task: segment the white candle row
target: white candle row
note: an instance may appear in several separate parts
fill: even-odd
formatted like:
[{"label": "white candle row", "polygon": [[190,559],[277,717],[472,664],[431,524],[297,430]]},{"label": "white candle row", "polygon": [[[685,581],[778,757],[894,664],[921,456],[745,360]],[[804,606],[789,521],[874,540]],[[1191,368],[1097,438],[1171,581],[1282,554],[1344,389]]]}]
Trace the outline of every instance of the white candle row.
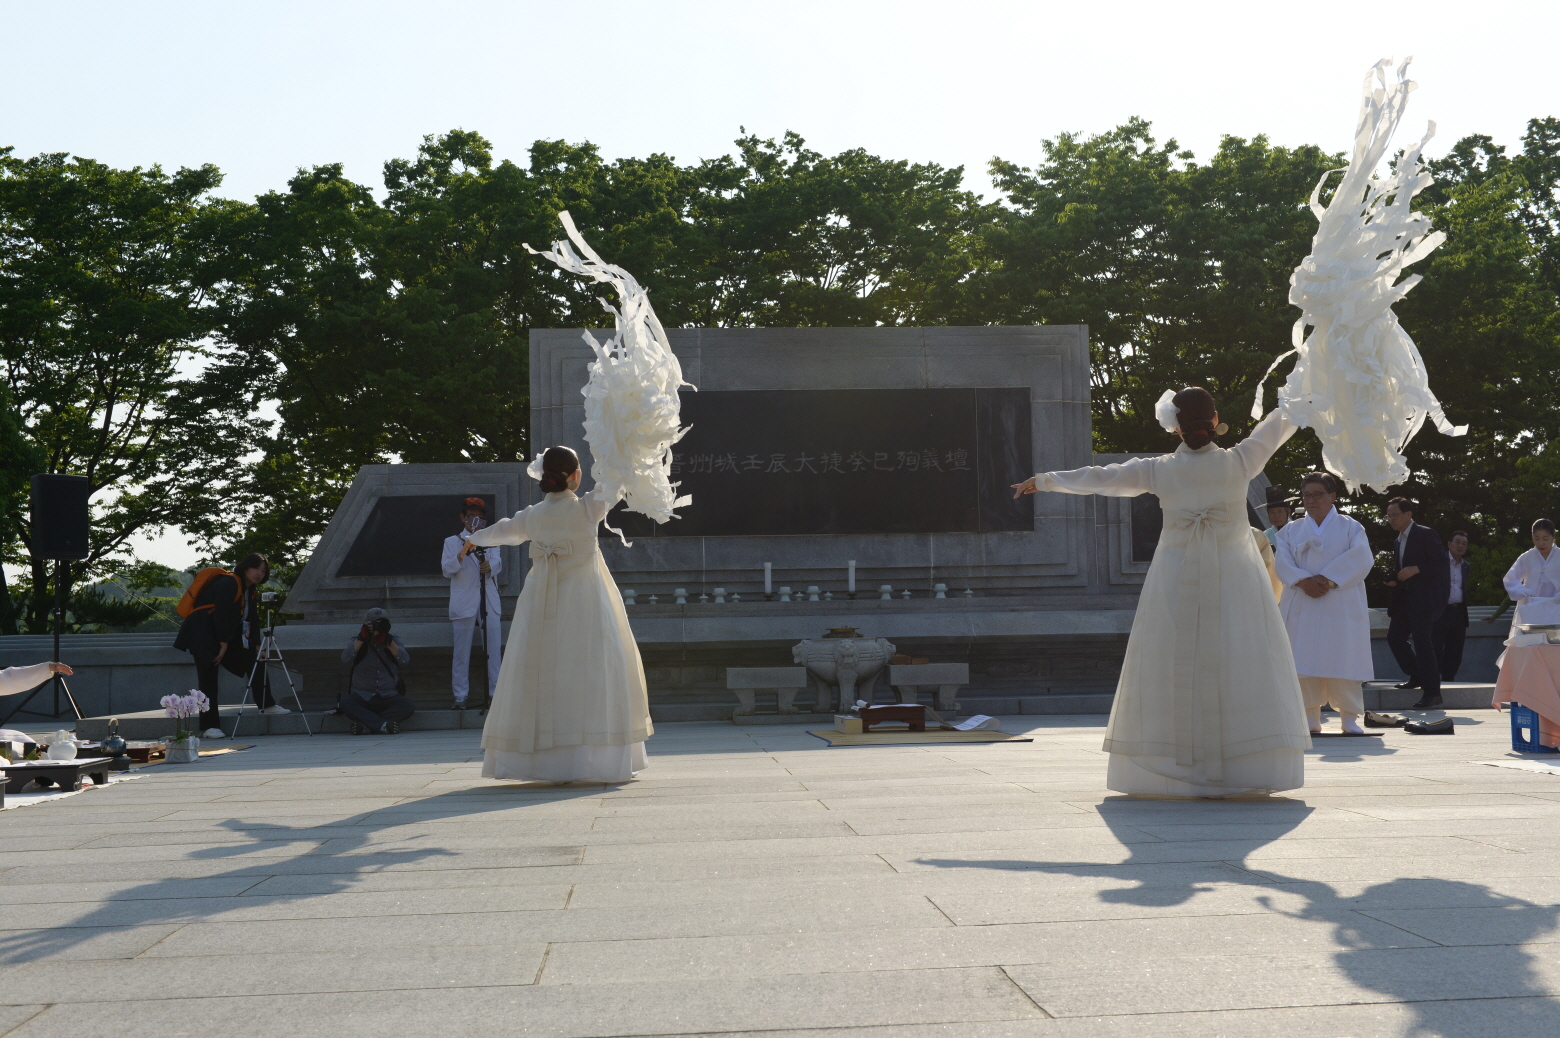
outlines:
[{"label": "white candle row", "polygon": [[[818,585],[807,586],[806,591],[793,593],[789,586],[780,586],[778,598],[780,602],[802,601],[834,601],[833,592],[822,591]],[[713,599],[714,603],[741,602],[741,595],[734,593],[728,595],[724,587],[713,588]],[[688,604],[689,596],[686,588],[676,588],[673,593],[673,604]],[[946,599],[948,590],[946,583],[935,583],[932,589],[932,597],[936,599]],[[625,605],[637,605],[637,590],[625,588],[621,592]],[[878,599],[885,601],[892,600],[894,590],[891,585],[885,584],[878,588]],[[711,602],[711,594],[701,593],[697,597],[698,604]],[[903,589],[898,597],[905,600],[911,599],[913,593],[908,589]],[[648,597],[647,604],[660,604],[660,597],[652,594]],[[973,590],[966,588],[961,595],[967,599],[974,597]],[[766,590],[765,599],[772,597],[773,592]],[[850,593],[854,595],[854,581]]]}]

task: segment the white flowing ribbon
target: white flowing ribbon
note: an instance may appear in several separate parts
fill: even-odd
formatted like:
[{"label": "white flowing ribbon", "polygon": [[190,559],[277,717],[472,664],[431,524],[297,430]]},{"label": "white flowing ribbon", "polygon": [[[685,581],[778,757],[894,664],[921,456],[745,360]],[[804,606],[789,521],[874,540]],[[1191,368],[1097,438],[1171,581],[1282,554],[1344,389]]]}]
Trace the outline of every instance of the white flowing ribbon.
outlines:
[{"label": "white flowing ribbon", "polygon": [[1175,390],[1166,390],[1156,402],[1155,407],[1155,416],[1160,425],[1168,432],[1174,433],[1179,426],[1179,409],[1174,405]]},{"label": "white flowing ribbon", "polygon": [[[1278,408],[1293,424],[1314,429],[1323,446],[1323,465],[1343,478],[1352,491],[1364,484],[1383,490],[1406,481],[1410,473],[1403,451],[1428,417],[1445,436],[1463,436],[1467,426],[1452,427],[1430,387],[1422,358],[1408,333],[1399,325],[1391,307],[1420,281],[1419,275],[1402,277],[1406,267],[1429,255],[1446,238],[1424,214],[1412,211],[1413,198],[1433,181],[1421,162],[1421,152],[1436,130],[1432,121],[1423,139],[1403,152],[1389,176],[1376,178],[1415,84],[1406,77],[1410,58],[1397,67],[1394,81],[1387,77],[1392,63],[1384,58],[1367,75],[1351,161],[1327,206],[1320,204],[1321,192],[1337,169],[1324,174],[1311,193],[1310,206],[1319,223],[1310,254],[1292,274],[1289,300],[1303,311],[1292,330],[1293,349],[1273,361],[1263,380],[1291,355],[1299,357],[1278,395]],[[1259,381],[1251,417],[1263,417],[1263,387]]]},{"label": "white flowing ribbon", "polygon": [[554,242],[550,251],[525,248],[554,262],[561,269],[614,287],[621,307],[600,301],[614,319],[615,333],[604,343],[587,331],[582,336],[597,358],[588,367],[589,379],[584,389],[584,430],[591,457],[590,474],[600,496],[611,507],[619,500],[659,524],[676,517],[674,510],[692,502],[690,497],[676,495],[677,483],[671,482],[672,447],[688,430],[680,427],[680,387],[688,385],[644,288],[625,269],[605,262],[583,239],[567,211],[558,213],[569,240]]}]

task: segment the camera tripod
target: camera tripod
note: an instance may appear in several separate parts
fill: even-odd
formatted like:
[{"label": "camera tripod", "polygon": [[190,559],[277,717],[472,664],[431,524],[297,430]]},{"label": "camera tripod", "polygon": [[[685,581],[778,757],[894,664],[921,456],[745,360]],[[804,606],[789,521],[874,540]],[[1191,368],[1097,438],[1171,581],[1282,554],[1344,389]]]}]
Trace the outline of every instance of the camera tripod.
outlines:
[{"label": "camera tripod", "polygon": [[[308,735],[312,736],[312,730],[300,697],[274,635],[274,612],[267,607],[267,626],[261,629],[262,640],[257,650],[256,659],[245,682],[243,695],[230,737],[236,738],[245,707],[249,704],[256,677],[264,668],[262,680],[263,684],[269,684],[269,668],[273,662],[280,665]],[[257,712],[261,709],[255,704]]]}]

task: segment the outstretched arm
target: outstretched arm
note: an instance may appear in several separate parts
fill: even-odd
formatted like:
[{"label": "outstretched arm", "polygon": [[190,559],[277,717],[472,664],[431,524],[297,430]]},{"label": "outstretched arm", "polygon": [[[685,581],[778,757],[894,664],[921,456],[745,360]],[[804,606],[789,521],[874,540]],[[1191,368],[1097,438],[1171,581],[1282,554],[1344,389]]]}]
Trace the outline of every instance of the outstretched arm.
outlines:
[{"label": "outstretched arm", "polygon": [[467,540],[466,544],[482,547],[488,547],[506,544],[520,544],[531,538],[526,529],[526,516],[529,508],[516,513],[513,517],[501,520],[472,534]]},{"label": "outstretched arm", "polygon": [[1256,425],[1248,436],[1232,449],[1241,458],[1245,475],[1248,481],[1261,472],[1276,451],[1297,431],[1297,427],[1288,421],[1278,409],[1274,409]]},{"label": "outstretched arm", "polygon": [[1074,494],[1131,497],[1153,492],[1153,459],[1131,459],[1125,462],[1102,466],[1092,466],[1066,471],[1040,473],[1021,484],[1014,485],[1015,496],[1043,491]]},{"label": "outstretched arm", "polygon": [[590,493],[582,496],[587,513],[593,522],[599,523],[606,517],[619,498],[598,484]]}]

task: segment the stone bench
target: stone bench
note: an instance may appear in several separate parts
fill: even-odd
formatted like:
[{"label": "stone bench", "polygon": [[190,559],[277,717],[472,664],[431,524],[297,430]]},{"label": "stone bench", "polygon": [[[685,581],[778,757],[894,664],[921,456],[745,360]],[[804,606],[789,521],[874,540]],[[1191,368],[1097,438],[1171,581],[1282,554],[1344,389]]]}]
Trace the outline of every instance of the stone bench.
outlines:
[{"label": "stone bench", "polygon": [[736,715],[753,715],[756,711],[756,692],[775,690],[778,714],[793,714],[799,712],[794,705],[796,690],[808,688],[808,675],[805,667],[761,667],[757,668],[726,668],[727,687],[734,692],[738,700]]},{"label": "stone bench", "polygon": [[935,709],[950,715],[956,710],[956,698],[959,688],[969,683],[969,668],[967,663],[930,663],[926,664],[889,665],[889,684],[894,688],[900,703],[919,703],[919,693],[924,687],[935,690]]}]

